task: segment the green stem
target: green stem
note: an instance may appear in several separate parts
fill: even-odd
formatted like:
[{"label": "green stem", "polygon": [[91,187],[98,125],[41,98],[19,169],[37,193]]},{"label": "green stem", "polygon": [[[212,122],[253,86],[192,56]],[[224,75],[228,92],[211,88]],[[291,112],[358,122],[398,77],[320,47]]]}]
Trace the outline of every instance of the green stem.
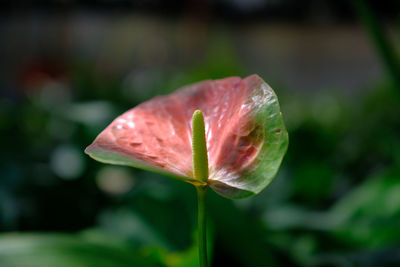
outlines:
[{"label": "green stem", "polygon": [[393,45],[382,24],[374,13],[373,10],[368,3],[368,1],[362,0],[353,0],[353,3],[359,16],[361,19],[374,45],[392,81],[392,83],[397,90],[400,90],[400,60]]},{"label": "green stem", "polygon": [[198,235],[199,253],[199,257],[200,267],[208,267],[207,254],[206,232],[206,194],[207,186],[196,186],[198,201]]}]

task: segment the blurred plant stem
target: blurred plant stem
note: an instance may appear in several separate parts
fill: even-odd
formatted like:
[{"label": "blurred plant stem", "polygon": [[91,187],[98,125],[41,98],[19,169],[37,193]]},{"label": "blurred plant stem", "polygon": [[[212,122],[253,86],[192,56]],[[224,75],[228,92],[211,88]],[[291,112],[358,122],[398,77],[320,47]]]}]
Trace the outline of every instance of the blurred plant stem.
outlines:
[{"label": "blurred plant stem", "polygon": [[400,61],[396,52],[396,51],[390,41],[390,39],[385,33],[384,28],[375,15],[369,4],[363,0],[354,0],[353,3],[356,10],[374,45],[380,57],[393,84],[393,86],[396,90],[396,94],[400,97]]},{"label": "blurred plant stem", "polygon": [[206,267],[208,266],[207,255],[206,234],[206,196],[207,186],[196,186],[198,203],[198,233],[199,255],[199,259],[200,267]]}]

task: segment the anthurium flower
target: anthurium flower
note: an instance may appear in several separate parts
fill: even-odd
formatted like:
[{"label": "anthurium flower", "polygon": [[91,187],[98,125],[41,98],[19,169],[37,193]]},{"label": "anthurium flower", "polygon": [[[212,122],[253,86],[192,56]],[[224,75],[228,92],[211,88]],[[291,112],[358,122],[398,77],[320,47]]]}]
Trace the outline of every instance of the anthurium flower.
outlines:
[{"label": "anthurium flower", "polygon": [[[196,185],[204,183],[223,196],[230,198],[239,198],[248,197],[258,193],[269,184],[277,172],[288,145],[288,136],[280,110],[277,97],[271,88],[258,75],[252,75],[245,78],[233,77],[213,81],[207,80],[184,87],[169,95],[158,96],[133,108],[115,119],[95,140],[85,151],[93,158],[101,162],[135,167],[160,172]],[[208,178],[206,182],[195,179],[193,174],[192,151],[192,116],[195,110],[201,110],[204,115],[204,122],[208,164]]]}]

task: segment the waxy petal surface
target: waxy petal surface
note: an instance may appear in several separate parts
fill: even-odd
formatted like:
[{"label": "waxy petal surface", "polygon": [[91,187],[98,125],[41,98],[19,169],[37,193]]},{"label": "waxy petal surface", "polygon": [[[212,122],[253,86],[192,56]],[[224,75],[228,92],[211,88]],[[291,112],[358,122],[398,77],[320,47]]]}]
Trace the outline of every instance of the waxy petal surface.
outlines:
[{"label": "waxy petal surface", "polygon": [[247,197],[258,193],[267,186],[275,175],[286,151],[288,143],[288,137],[279,108],[279,104],[276,96],[272,89],[257,75],[252,75],[246,78],[233,77],[212,81],[205,81],[184,87],[172,94],[164,96],[159,96],[141,104],[119,116],[106,128],[86,150],[91,157],[102,162],[114,164],[127,165],[161,172],[189,182],[195,182],[192,171],[191,128],[191,118],[194,111],[198,109],[202,111],[204,115],[209,163],[209,185],[218,193],[229,198],[238,198]]}]

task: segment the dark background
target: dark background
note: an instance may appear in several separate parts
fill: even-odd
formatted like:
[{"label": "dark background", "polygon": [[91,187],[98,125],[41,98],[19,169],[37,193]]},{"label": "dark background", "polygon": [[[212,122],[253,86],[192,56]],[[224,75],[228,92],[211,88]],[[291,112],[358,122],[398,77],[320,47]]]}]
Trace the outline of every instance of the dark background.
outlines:
[{"label": "dark background", "polygon": [[210,190],[208,195],[210,255],[212,266],[400,266],[400,70],[399,66],[400,6],[397,1],[319,1],[269,0],[171,1],[154,0],[140,1],[60,1],[3,1],[0,5],[0,243],[0,266],[197,266],[195,191],[193,187],[159,175],[135,169],[100,164],[87,157],[82,150],[119,114],[156,95],[169,93],[182,86],[196,81],[257,73],[272,86],[277,93],[290,138],[289,149],[277,177],[261,194],[249,199],[233,201],[224,199]]}]

